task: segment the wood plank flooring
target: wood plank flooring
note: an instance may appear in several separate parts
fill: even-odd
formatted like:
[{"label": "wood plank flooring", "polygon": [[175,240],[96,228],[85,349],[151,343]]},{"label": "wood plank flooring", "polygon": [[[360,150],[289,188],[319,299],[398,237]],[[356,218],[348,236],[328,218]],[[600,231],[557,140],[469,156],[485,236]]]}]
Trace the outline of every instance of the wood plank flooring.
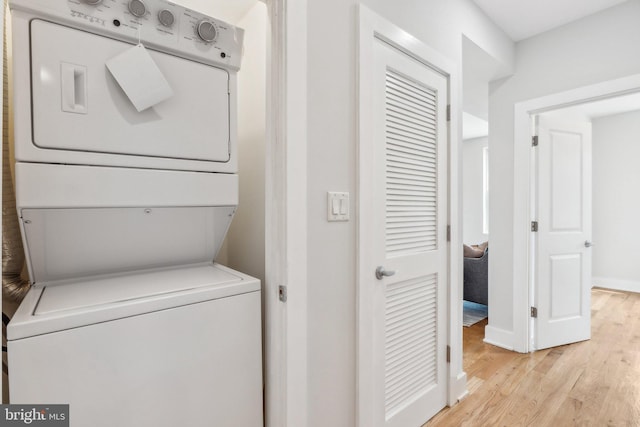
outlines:
[{"label": "wood plank flooring", "polygon": [[467,373],[469,396],[453,408],[445,408],[422,427],[480,426],[500,427],[524,426],[547,427],[581,426],[640,427],[640,294],[630,293],[594,288],[592,292],[592,338],[588,341],[539,351],[529,354],[518,354],[482,342],[486,320],[464,330],[464,368]]}]

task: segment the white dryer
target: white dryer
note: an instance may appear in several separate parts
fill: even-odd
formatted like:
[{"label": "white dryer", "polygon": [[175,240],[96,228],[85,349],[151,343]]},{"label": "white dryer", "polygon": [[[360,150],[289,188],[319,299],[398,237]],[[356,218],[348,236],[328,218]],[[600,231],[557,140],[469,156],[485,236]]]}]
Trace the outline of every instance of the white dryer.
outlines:
[{"label": "white dryer", "polygon": [[[13,43],[16,197],[32,288],[7,328],[11,403],[70,403],[71,426],[262,426],[262,369],[260,281],[214,263],[238,203],[236,143],[236,73],[240,66],[243,30],[165,0],[11,0]],[[107,63],[132,49],[140,49],[153,70],[170,86],[170,95],[139,112],[134,98]],[[138,69],[135,60],[125,74],[144,86],[147,69]]]}]

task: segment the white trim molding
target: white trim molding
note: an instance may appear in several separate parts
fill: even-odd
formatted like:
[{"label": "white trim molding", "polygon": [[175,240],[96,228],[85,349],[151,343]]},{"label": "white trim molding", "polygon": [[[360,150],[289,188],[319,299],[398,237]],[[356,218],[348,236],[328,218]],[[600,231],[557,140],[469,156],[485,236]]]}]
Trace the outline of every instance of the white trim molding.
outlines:
[{"label": "white trim molding", "polygon": [[606,277],[593,277],[592,280],[593,286],[606,289],[624,291],[629,292],[640,293],[640,281],[629,280],[612,278]]},{"label": "white trim molding", "polygon": [[[268,144],[266,152],[265,237],[265,348],[265,426],[270,427],[304,427],[308,426],[307,290],[307,51],[307,1],[267,0],[269,23],[267,94],[268,112],[267,122]],[[279,299],[280,285],[287,289],[286,303]]]},{"label": "white trim molding", "polygon": [[[531,351],[530,340],[531,336],[530,307],[530,296],[534,286],[530,279],[531,258],[530,243],[530,214],[532,193],[531,188],[531,163],[532,159],[531,150],[532,122],[531,118],[537,114],[561,108],[628,94],[640,91],[640,73],[626,77],[599,83],[521,102],[514,104],[514,169],[513,218],[514,222],[513,237],[513,282],[514,286],[513,299],[513,335],[512,346],[513,350],[525,353]],[[496,344],[508,349],[508,345]],[[501,334],[495,334],[497,338]]]},{"label": "white trim molding", "polygon": [[514,350],[513,346],[514,336],[513,332],[487,325],[485,328],[485,337],[483,341],[486,343],[513,351]]},{"label": "white trim molding", "polygon": [[467,376],[466,372],[461,372],[455,377],[450,380],[450,389],[449,406],[450,406],[465,399],[469,395],[469,391],[467,389]]},{"label": "white trim molding", "polygon": [[461,93],[460,68],[443,55],[364,6],[360,3],[358,11],[357,101],[358,129],[357,213],[357,305],[357,311],[356,400],[357,404],[356,426],[368,427],[376,424],[373,419],[375,411],[370,407],[373,400],[373,379],[370,374],[373,370],[369,347],[373,339],[360,331],[372,317],[371,308],[372,304],[370,292],[365,292],[371,272],[365,269],[371,256],[372,239],[370,219],[358,213],[372,208],[372,195],[373,168],[363,168],[359,165],[372,165],[371,150],[363,150],[363,142],[373,140],[372,112],[370,83],[372,78],[374,41],[379,38],[447,77],[451,118],[449,125],[449,191],[448,222],[451,227],[451,238],[448,255],[449,280],[448,299],[448,341],[451,348],[451,361],[448,368],[448,403],[451,407],[466,395],[466,375],[462,370],[462,231],[460,178],[461,150]]}]

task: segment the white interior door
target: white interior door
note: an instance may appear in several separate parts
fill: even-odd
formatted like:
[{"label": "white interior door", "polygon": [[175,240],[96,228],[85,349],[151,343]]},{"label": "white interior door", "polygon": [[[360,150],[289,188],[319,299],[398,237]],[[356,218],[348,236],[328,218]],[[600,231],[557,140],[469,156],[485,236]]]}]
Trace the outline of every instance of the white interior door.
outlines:
[{"label": "white interior door", "polygon": [[550,116],[540,116],[539,126],[537,194],[538,222],[537,242],[535,280],[535,302],[538,316],[535,323],[535,348],[540,349],[590,339],[591,255],[591,181],[592,177],[591,160],[591,124],[563,122]]},{"label": "white interior door", "polygon": [[373,137],[372,210],[361,215],[371,215],[373,255],[369,266],[373,333],[373,394],[374,426],[419,427],[446,405],[446,338],[447,244],[446,240],[447,194],[447,78],[381,40],[376,39],[373,59]]}]

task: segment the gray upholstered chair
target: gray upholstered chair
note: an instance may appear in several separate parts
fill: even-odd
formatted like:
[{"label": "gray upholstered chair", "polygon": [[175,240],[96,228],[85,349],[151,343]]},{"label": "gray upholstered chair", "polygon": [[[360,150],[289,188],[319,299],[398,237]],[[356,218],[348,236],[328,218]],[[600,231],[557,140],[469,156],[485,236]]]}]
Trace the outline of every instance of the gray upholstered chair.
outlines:
[{"label": "gray upholstered chair", "polygon": [[469,301],[485,305],[488,305],[488,247],[481,258],[464,258],[464,282],[463,299]]}]

